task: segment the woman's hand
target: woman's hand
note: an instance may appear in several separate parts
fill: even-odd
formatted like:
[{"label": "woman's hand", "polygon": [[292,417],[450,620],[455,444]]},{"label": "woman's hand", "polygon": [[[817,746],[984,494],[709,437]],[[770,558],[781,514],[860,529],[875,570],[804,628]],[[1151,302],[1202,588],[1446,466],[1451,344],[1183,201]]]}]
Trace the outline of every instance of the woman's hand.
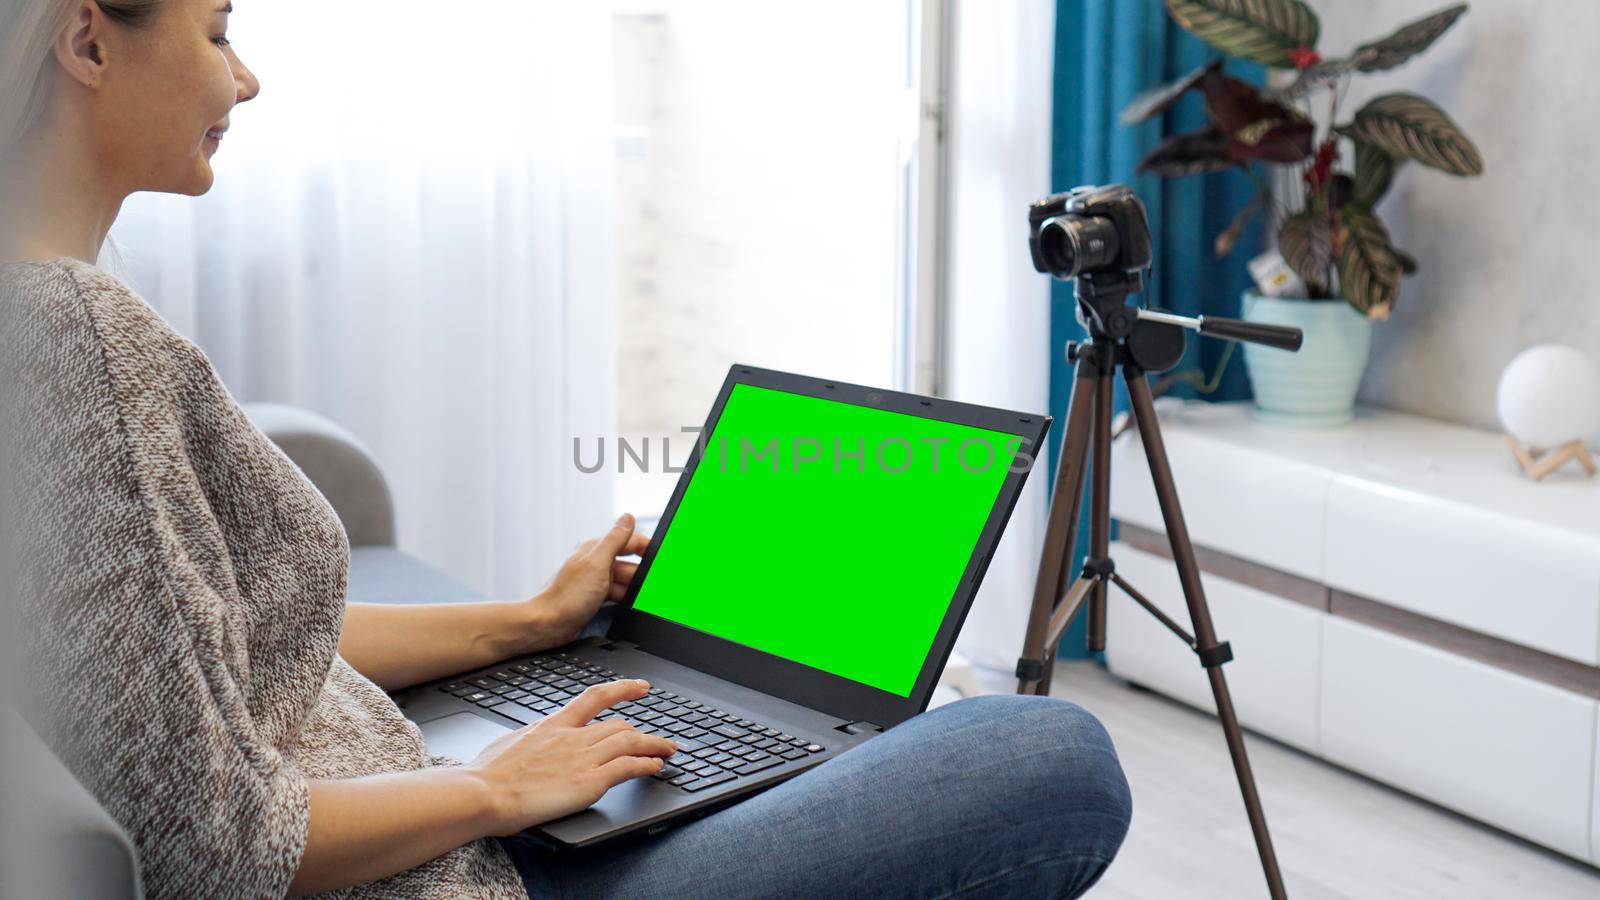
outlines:
[{"label": "woman's hand", "polygon": [[641,555],[649,543],[649,536],[635,533],[635,520],[631,514],[623,514],[611,530],[601,537],[583,542],[557,573],[545,590],[530,600],[541,632],[540,649],[562,645],[574,639],[606,599],[618,600],[625,594],[637,570],[637,563],[624,561],[618,557]]},{"label": "woman's hand", "polygon": [[630,778],[656,774],[676,748],[672,741],[642,733],[616,720],[591,723],[592,718],[613,704],[646,695],[646,683],[629,679],[592,686],[562,709],[535,725],[507,733],[484,749],[471,764],[375,774],[354,778],[309,780],[310,811],[306,842],[290,892],[296,894],[328,891],[372,881],[407,870],[487,835],[506,835],[588,808],[612,787]]},{"label": "woman's hand", "polygon": [[621,721],[590,721],[612,705],[647,695],[648,683],[629,679],[594,685],[544,720],[501,737],[486,747],[468,768],[483,780],[494,800],[492,821],[487,824],[492,835],[507,835],[590,807],[609,789],[629,779],[658,773],[677,745],[666,738],[643,734]]},{"label": "woman's hand", "polygon": [[618,558],[642,553],[648,546],[649,536],[634,533],[634,517],[624,514],[607,534],[581,544],[542,593],[528,599],[464,604],[347,604],[339,651],[361,673],[389,691],[485,666],[511,657],[544,651],[573,641],[607,598],[620,599],[634,579],[638,564]]}]

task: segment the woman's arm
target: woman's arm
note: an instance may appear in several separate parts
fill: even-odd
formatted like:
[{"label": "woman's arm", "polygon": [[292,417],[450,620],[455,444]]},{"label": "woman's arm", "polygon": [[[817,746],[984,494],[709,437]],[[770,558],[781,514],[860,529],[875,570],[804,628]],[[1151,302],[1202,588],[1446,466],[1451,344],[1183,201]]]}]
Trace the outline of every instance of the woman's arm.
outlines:
[{"label": "woman's arm", "polygon": [[523,601],[414,605],[348,604],[339,646],[340,654],[357,670],[384,689],[391,691],[494,663],[508,657],[535,652],[565,642],[541,615],[542,596]]},{"label": "woman's arm", "polygon": [[310,817],[306,845],[289,893],[297,895],[338,889],[383,878],[428,861],[489,833],[487,822],[493,805],[486,782],[475,772],[466,767],[428,769],[350,779],[310,781]]},{"label": "woman's arm", "polygon": [[646,696],[648,684],[639,680],[623,680],[592,686],[559,711],[531,726],[510,732],[490,745],[469,766],[310,782],[310,820],[305,849],[289,891],[296,895],[337,889],[380,879],[415,867],[480,837],[511,834],[589,807],[613,786],[632,778],[655,774],[677,746],[670,740],[641,733],[621,721],[592,722],[593,717],[614,704]]},{"label": "woman's arm", "polygon": [[339,647],[341,655],[360,673],[389,691],[488,665],[503,659],[555,647],[574,639],[606,598],[621,599],[638,566],[618,558],[642,553],[648,544],[648,536],[634,533],[634,517],[624,514],[606,535],[582,544],[543,592],[527,600],[483,603],[410,605],[348,604]]}]

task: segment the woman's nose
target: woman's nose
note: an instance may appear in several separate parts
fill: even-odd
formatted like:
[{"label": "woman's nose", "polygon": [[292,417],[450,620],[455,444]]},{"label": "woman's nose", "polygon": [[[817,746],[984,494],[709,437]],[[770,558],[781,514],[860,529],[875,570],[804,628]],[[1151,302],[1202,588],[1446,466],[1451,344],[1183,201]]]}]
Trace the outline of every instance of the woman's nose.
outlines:
[{"label": "woman's nose", "polygon": [[254,73],[235,56],[233,60],[233,72],[236,82],[237,98],[236,102],[241,103],[254,99],[260,93],[260,83]]}]

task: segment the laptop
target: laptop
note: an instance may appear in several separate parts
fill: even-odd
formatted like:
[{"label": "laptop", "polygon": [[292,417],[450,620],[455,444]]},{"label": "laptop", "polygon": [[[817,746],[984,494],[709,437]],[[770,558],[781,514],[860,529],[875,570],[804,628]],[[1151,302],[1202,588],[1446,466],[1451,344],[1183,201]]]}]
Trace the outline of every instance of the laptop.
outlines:
[{"label": "laptop", "polygon": [[532,830],[558,847],[576,848],[684,824],[817,766],[925,710],[1050,423],[1050,418],[735,364],[730,370],[625,597],[617,605],[607,634],[406,690],[397,697],[407,716],[419,724],[432,753],[467,760],[505,731],[537,722],[589,685],[619,678],[645,678],[653,686],[645,698],[620,704],[602,715],[675,740],[679,749],[659,774],[622,783],[588,809]]}]

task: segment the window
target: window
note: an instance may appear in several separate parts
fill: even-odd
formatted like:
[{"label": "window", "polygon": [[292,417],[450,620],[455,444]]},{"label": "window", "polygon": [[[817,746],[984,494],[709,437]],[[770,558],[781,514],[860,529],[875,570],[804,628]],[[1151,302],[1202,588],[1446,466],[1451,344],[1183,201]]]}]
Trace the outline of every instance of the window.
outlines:
[{"label": "window", "polygon": [[681,465],[693,443],[682,427],[701,425],[730,364],[739,362],[874,385],[926,389],[927,351],[918,345],[931,292],[918,267],[918,246],[928,239],[927,144],[935,140],[938,109],[923,102],[925,2],[766,4],[663,0],[618,6],[614,19],[617,150],[618,435],[638,452],[648,443],[648,471],[612,452],[623,469],[617,492],[618,506],[649,516],[664,507],[677,475],[663,470],[662,440],[669,440],[672,465]]}]

